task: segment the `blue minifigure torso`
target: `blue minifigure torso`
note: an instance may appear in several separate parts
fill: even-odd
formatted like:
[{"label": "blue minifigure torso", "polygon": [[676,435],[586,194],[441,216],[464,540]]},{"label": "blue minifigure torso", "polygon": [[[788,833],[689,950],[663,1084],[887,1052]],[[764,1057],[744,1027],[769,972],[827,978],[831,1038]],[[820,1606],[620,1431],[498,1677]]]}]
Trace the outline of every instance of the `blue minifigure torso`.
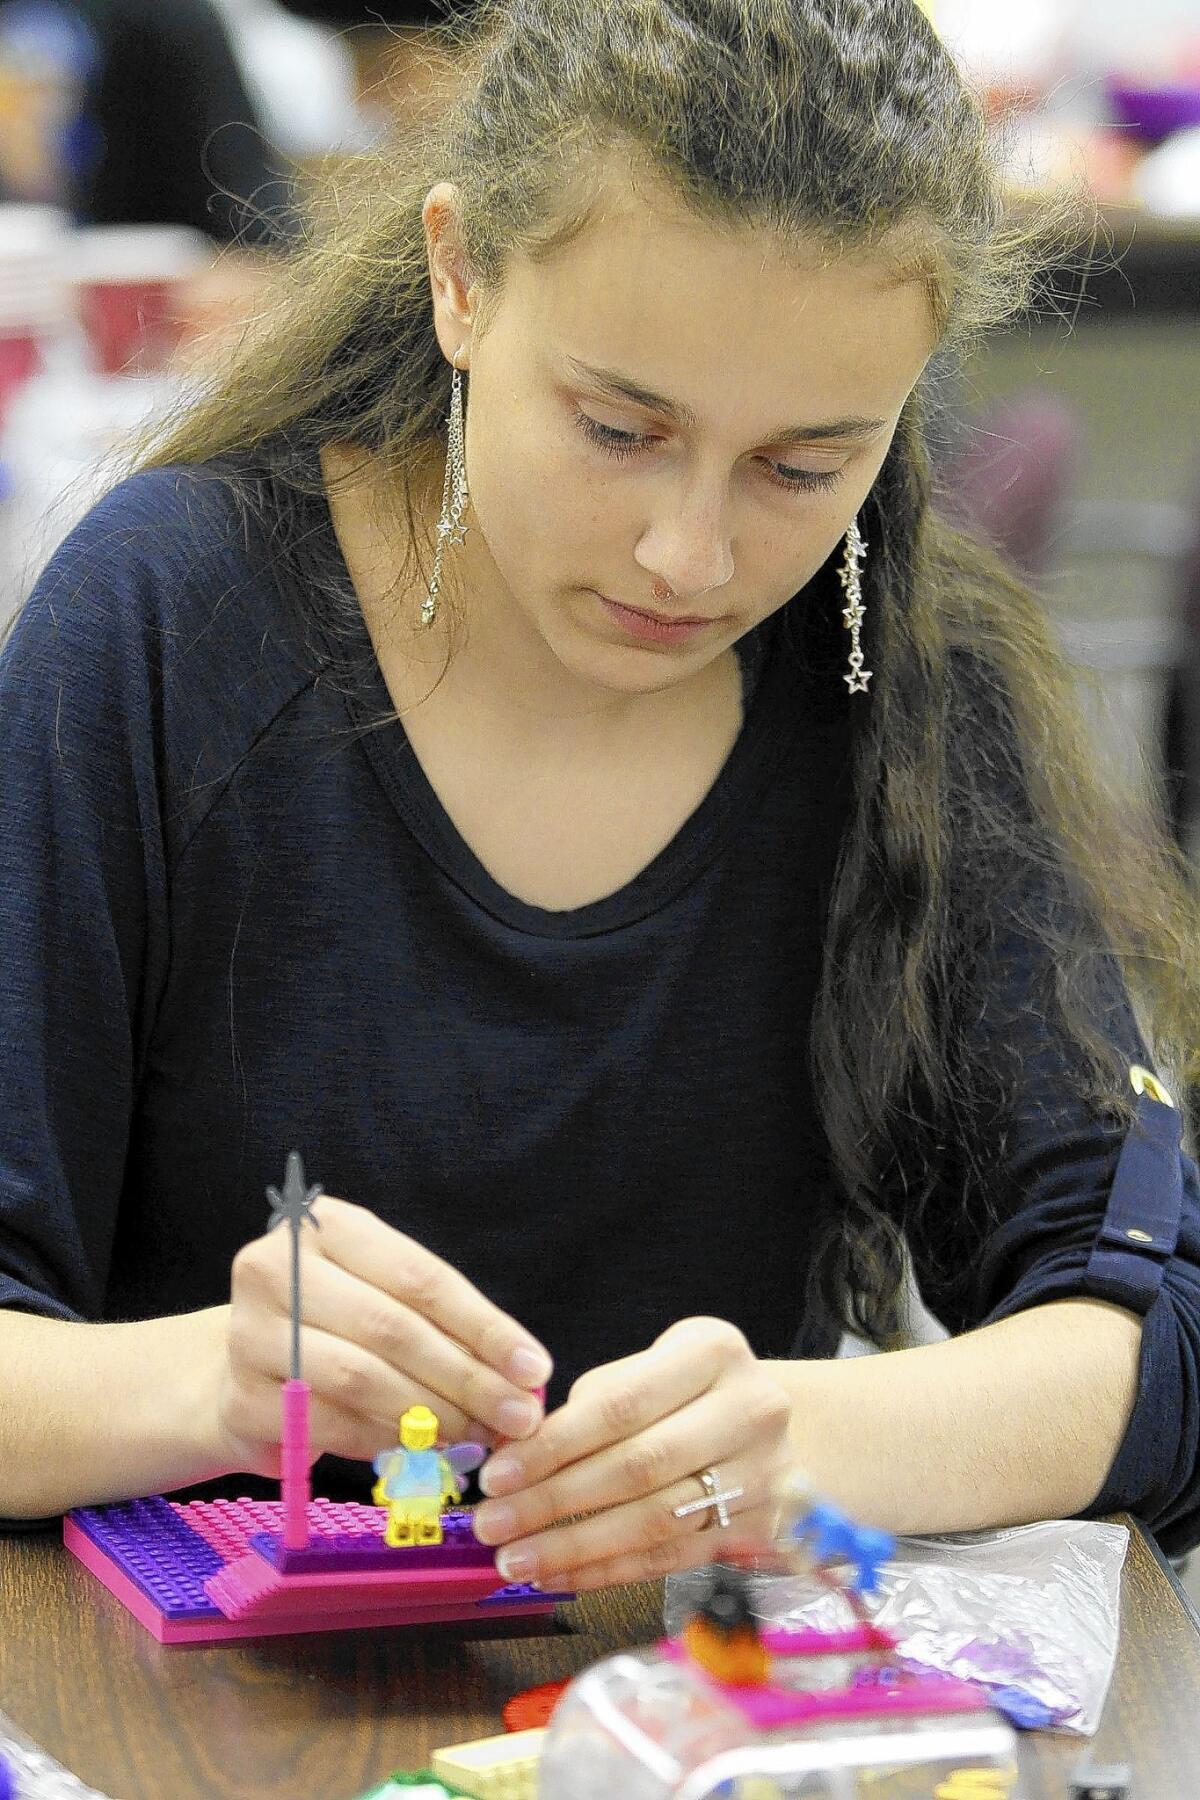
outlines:
[{"label": "blue minifigure torso", "polygon": [[432,1497],[440,1499],[444,1489],[442,1453],[435,1449],[421,1451],[413,1450],[392,1451],[378,1459],[377,1470],[384,1482],[384,1491],[389,1498]]}]

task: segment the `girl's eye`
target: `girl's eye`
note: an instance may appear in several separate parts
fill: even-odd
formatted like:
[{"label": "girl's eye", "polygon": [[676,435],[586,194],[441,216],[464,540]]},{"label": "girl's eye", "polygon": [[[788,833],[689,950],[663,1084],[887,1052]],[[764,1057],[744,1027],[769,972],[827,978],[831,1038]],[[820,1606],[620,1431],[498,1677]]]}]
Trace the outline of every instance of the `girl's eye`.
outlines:
[{"label": "girl's eye", "polygon": [[640,437],[636,434],[606,426],[577,408],[576,420],[584,435],[614,456],[624,457],[632,454],[650,440]]},{"label": "girl's eye", "polygon": [[[589,440],[614,457],[625,458],[647,449],[658,440],[604,425],[577,408],[575,416],[578,426]],[[794,467],[764,459],[768,477],[776,485],[793,492],[827,490],[836,486],[842,476],[843,470],[813,471]]]}]

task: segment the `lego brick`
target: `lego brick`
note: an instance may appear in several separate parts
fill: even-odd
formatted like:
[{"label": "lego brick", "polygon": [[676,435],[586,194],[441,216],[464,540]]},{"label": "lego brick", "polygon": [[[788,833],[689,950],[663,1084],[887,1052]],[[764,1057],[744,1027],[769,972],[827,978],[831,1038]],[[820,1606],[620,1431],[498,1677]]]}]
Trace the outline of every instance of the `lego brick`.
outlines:
[{"label": "lego brick", "polygon": [[428,1771],[410,1774],[395,1773],[384,1782],[358,1798],[360,1800],[462,1800],[461,1791],[448,1787]]},{"label": "lego brick", "polygon": [[[941,1673],[905,1673],[901,1679],[880,1680],[877,1671],[864,1671],[851,1687],[836,1689],[816,1687],[812,1690],[725,1684],[691,1662],[694,1675],[740,1712],[756,1730],[767,1731],[831,1720],[888,1719],[936,1713],[972,1714],[987,1710],[989,1702],[982,1689]],[[690,1662],[686,1648],[679,1639],[661,1640],[655,1648],[666,1660]]]},{"label": "lego brick", "polygon": [[327,1595],[334,1596],[342,1613],[376,1609],[388,1603],[423,1605],[442,1600],[477,1603],[494,1592],[495,1567],[442,1565],[435,1568],[390,1567],[385,1570],[353,1569],[344,1573],[334,1569],[319,1573],[284,1575],[252,1552],[221,1569],[205,1583],[205,1591],[226,1618],[247,1619],[309,1609]]},{"label": "lego brick", "polygon": [[510,1607],[515,1603],[542,1601],[552,1605],[573,1600],[577,1597],[572,1590],[553,1591],[542,1589],[530,1584],[516,1583],[503,1586],[479,1601],[481,1608],[497,1608]]},{"label": "lego brick", "polygon": [[570,1678],[561,1678],[551,1682],[540,1684],[512,1695],[502,1708],[502,1716],[506,1731],[513,1733],[527,1729],[548,1726],[560,1699],[570,1684]]},{"label": "lego brick", "polygon": [[763,1646],[775,1657],[824,1656],[874,1651],[886,1653],[895,1651],[897,1643],[896,1635],[867,1622],[837,1631],[825,1631],[809,1628],[767,1627],[759,1633]]},{"label": "lego brick", "polygon": [[461,1787],[447,1787],[426,1769],[421,1769],[417,1775],[391,1775],[377,1787],[372,1787],[371,1792],[358,1796],[358,1800],[464,1800]]},{"label": "lego brick", "polygon": [[446,1747],[434,1753],[432,1766],[434,1775],[451,1783],[474,1800],[537,1800],[538,1766],[546,1734],[544,1729],[531,1729]]},{"label": "lego brick", "polygon": [[444,1525],[444,1541],[438,1545],[391,1547],[383,1542],[382,1530],[332,1534],[317,1537],[304,1549],[286,1549],[281,1534],[256,1531],[248,1540],[249,1547],[279,1571],[287,1574],[320,1573],[353,1569],[438,1568],[449,1564],[479,1566],[494,1570],[495,1549],[478,1542],[470,1528],[469,1519],[459,1517],[452,1527]]}]

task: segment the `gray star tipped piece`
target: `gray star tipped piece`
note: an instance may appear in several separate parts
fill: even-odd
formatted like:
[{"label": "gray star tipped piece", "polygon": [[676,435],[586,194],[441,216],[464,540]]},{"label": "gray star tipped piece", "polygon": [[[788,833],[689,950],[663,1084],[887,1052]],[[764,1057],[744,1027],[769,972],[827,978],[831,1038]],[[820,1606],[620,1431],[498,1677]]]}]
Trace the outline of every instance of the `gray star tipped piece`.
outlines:
[{"label": "gray star tipped piece", "polygon": [[319,1229],[319,1224],[312,1215],[311,1206],[323,1191],[320,1184],[307,1185],[302,1158],[295,1151],[288,1153],[283,1191],[269,1185],[266,1191],[272,1215],[268,1223],[268,1230],[285,1221],[297,1229],[305,1221]]}]

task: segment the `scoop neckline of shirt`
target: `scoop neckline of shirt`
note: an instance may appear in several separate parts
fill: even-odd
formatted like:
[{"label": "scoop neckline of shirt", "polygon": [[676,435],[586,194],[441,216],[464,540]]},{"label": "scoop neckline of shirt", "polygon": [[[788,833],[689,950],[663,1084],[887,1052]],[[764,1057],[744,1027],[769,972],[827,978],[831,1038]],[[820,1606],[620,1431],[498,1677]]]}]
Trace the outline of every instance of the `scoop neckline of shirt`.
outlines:
[{"label": "scoop neckline of shirt", "polygon": [[[758,662],[757,676],[736,739],[707,792],[670,841],[636,875],[610,894],[576,908],[548,909],[523,901],[497,882],[459,832],[424,769],[399,719],[359,608],[353,641],[329,646],[332,655],[354,660],[358,678],[344,689],[345,706],[367,756],[393,806],[434,865],[472,901],[497,920],[529,936],[554,939],[584,938],[630,926],[658,911],[685,890],[708,867],[726,840],[728,826],[737,829],[788,749],[804,728],[829,719],[831,708],[822,703],[819,688],[798,657],[786,626],[786,609],[765,621],[734,646],[745,679],[748,665]],[[340,583],[358,608],[357,596],[326,505],[323,509],[326,543]]]}]

